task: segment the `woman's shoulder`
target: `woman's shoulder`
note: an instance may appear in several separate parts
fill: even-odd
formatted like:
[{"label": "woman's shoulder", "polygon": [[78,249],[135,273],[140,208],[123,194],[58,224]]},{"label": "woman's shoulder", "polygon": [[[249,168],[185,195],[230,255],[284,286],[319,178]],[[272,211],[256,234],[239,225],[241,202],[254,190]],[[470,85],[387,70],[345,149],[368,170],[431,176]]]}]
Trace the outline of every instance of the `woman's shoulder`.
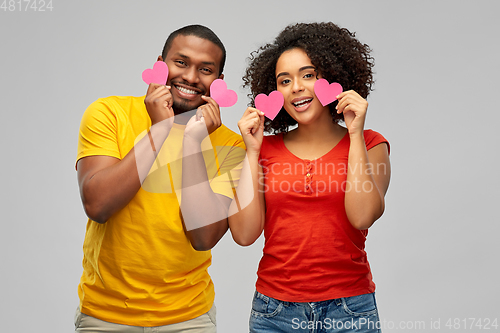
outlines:
[{"label": "woman's shoulder", "polygon": [[365,129],[363,135],[364,133],[365,138],[378,137],[383,137],[383,135],[379,132],[372,129]]},{"label": "woman's shoulder", "polygon": [[283,133],[276,133],[278,134],[266,135],[263,138],[263,144],[265,143],[267,144],[274,145],[278,144],[283,141]]},{"label": "woman's shoulder", "polygon": [[264,154],[276,154],[281,151],[281,148],[283,144],[283,134],[281,133],[276,133],[278,134],[266,135],[264,136],[261,148],[261,155]]},{"label": "woman's shoulder", "polygon": [[387,139],[381,134],[378,132],[371,129],[366,129],[363,133],[367,150],[371,149],[372,148],[381,143],[386,143],[389,149],[389,143]]}]

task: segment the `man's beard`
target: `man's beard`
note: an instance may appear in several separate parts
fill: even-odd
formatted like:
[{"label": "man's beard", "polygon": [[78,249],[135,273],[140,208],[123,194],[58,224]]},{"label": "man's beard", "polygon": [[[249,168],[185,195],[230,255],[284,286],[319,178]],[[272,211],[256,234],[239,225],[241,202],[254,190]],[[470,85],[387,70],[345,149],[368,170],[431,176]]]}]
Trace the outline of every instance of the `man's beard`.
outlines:
[{"label": "man's beard", "polygon": [[194,107],[189,105],[189,104],[186,100],[182,99],[178,100],[174,100],[173,102],[173,106],[172,107],[174,111],[174,114],[177,115],[184,113],[191,110],[197,109],[199,105]]},{"label": "man's beard", "polygon": [[[174,98],[173,102],[173,106],[174,114],[177,115],[184,113],[188,111],[194,110],[205,103],[202,101],[200,104],[196,105],[190,104],[191,101],[180,98],[176,99]],[[196,89],[200,90],[202,95],[205,95],[205,91],[203,88],[199,87]],[[177,83],[181,83],[187,86],[194,86],[186,82],[180,81]],[[174,86],[177,82],[178,81],[174,81],[172,82],[168,82],[166,83],[172,86]]]}]

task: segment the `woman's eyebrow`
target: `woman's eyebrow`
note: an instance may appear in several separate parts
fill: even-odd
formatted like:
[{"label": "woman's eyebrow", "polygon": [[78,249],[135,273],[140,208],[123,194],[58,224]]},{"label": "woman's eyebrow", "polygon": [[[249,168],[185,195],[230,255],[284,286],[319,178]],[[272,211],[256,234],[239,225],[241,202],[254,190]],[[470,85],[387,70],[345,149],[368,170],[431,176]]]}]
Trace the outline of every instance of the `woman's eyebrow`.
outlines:
[{"label": "woman's eyebrow", "polygon": [[[305,70],[310,69],[316,70],[316,68],[314,66],[311,65],[300,67],[298,71],[300,72]],[[288,72],[287,72],[283,72],[279,73],[276,77],[277,80],[280,76],[290,75],[289,74]]]},{"label": "woman's eyebrow", "polygon": [[283,72],[279,73],[276,77],[277,80],[280,76],[285,76],[290,74],[287,72]]},{"label": "woman's eyebrow", "polygon": [[316,70],[316,68],[314,66],[310,65],[309,66],[305,66],[300,68],[299,71],[299,72],[303,71],[307,69],[311,69]]}]

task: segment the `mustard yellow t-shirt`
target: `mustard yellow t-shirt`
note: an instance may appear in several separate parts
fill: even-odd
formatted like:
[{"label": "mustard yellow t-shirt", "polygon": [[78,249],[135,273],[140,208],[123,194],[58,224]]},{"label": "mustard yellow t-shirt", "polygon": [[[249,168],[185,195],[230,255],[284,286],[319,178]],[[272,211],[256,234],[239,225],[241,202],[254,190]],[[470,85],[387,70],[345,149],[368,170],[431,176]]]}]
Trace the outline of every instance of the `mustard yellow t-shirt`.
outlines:
[{"label": "mustard yellow t-shirt", "polygon": [[[195,251],[186,237],[180,217],[178,196],[181,178],[181,160],[183,126],[174,125],[142,187],[128,205],[103,224],[88,220],[84,244],[83,272],[78,290],[81,312],[105,321],[121,324],[147,327],[167,325],[192,319],[208,311],[214,300],[214,287],[207,270],[211,263],[211,251]],[[84,113],[80,127],[77,160],[87,156],[98,155],[112,156],[122,160],[133,147],[135,142],[142,137],[152,125],[144,104],[144,97],[125,97],[113,96],[100,99],[90,105]],[[239,178],[239,170],[245,154],[243,141],[240,136],[223,125],[202,142],[209,181],[214,192],[231,197]]]}]

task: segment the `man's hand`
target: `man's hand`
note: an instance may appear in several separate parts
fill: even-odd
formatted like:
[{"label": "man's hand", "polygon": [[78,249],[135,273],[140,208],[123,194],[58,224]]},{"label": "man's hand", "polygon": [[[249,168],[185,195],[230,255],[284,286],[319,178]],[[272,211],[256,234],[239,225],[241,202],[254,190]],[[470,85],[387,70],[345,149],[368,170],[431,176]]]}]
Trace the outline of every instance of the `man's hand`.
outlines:
[{"label": "man's hand", "polygon": [[220,110],[219,106],[215,100],[211,98],[206,96],[201,96],[207,103],[199,107],[198,108],[195,116],[192,117],[188,122],[185,129],[184,137],[193,139],[199,143],[208,135],[209,135],[222,125],[220,114]]},{"label": "man's hand", "polygon": [[154,125],[164,120],[169,119],[173,122],[174,112],[172,107],[173,103],[173,99],[170,90],[171,87],[154,83],[151,83],[148,88],[148,90],[144,102],[149,115],[151,119],[152,125]]}]

